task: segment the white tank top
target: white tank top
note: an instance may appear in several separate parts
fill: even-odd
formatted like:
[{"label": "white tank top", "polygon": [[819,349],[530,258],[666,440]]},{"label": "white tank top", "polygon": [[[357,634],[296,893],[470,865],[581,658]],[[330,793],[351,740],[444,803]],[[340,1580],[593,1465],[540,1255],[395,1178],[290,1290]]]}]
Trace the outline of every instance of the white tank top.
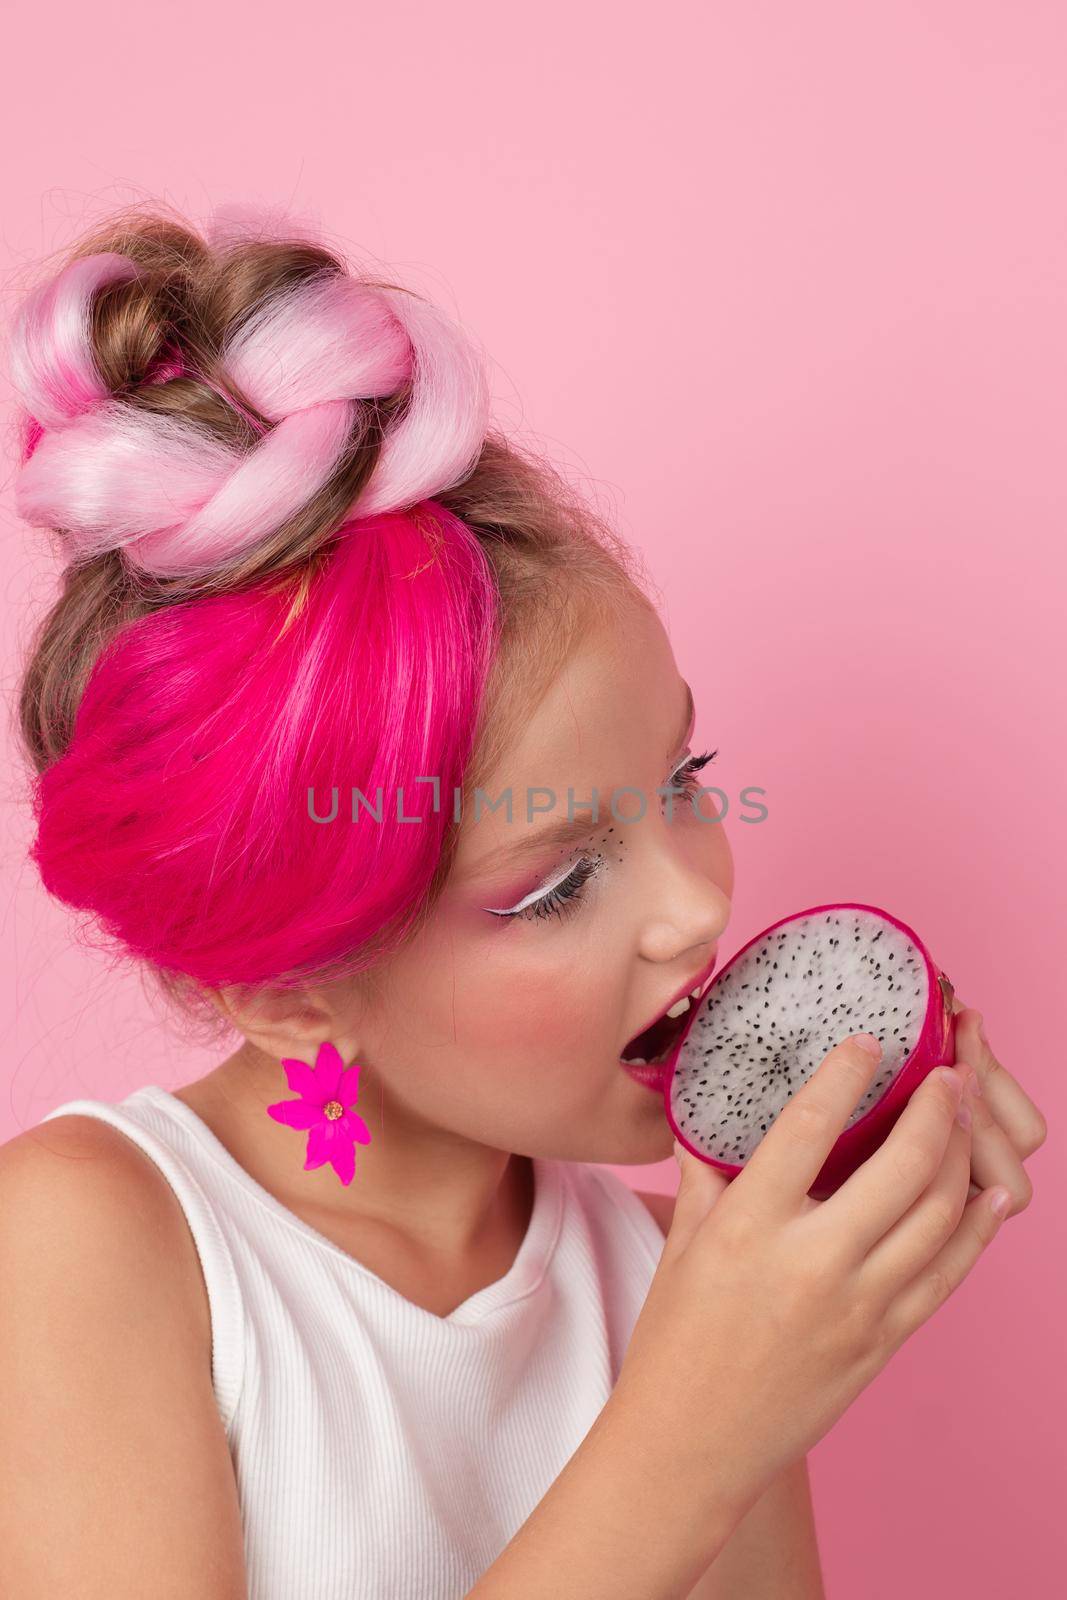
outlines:
[{"label": "white tank top", "polygon": [[42,1122],[67,1113],[98,1116],[132,1139],[158,1166],[184,1210],[203,1270],[211,1316],[213,1388],[230,1447],[242,1513],[249,1600],[461,1600],[530,1515],[582,1441],[611,1392],[665,1241],[657,1224],[633,1191],[606,1167],[534,1158],[535,1192],[531,1220],[515,1260],[503,1278],[481,1289],[443,1318],[418,1306],[291,1212],[249,1175],[196,1113],[170,1092],[149,1084],[116,1103],[80,1098],[55,1107]]}]

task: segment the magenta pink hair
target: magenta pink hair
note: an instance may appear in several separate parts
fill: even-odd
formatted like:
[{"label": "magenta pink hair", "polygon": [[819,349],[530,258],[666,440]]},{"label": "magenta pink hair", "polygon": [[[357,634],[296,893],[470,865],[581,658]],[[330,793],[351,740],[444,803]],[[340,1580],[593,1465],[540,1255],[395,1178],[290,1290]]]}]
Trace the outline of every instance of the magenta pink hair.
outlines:
[{"label": "magenta pink hair", "polygon": [[[71,747],[36,782],[38,833],[33,853],[46,888],[70,905],[91,912],[132,951],[162,968],[182,972],[209,986],[277,980],[329,964],[391,924],[399,942],[431,883],[452,813],[452,787],[461,786],[496,640],[496,594],[490,570],[475,536],[445,508],[428,500],[407,513],[382,513],[344,528],[307,588],[306,601],[289,624],[293,586],[260,584],[238,593],[199,598],[142,617],[121,632],[97,664],[80,704]],[[353,785],[375,806],[382,785],[382,820],[350,821]],[[339,790],[336,820],[318,824],[309,817],[309,788],[319,817],[331,814],[333,788]],[[433,786],[415,778],[440,777],[441,810],[433,812]],[[403,814],[421,822],[397,821],[397,789],[403,785]]]}]

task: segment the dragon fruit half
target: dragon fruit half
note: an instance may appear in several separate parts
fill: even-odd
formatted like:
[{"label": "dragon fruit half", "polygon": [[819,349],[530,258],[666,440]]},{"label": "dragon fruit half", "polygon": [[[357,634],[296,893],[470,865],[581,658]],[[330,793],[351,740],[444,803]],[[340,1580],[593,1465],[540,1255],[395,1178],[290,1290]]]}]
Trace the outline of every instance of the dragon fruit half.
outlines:
[{"label": "dragon fruit half", "polygon": [[751,940],[721,969],[688,1020],[668,1059],[664,1095],[667,1117],[681,1146],[732,1176],[738,1174],[785,1103],[817,1068],[829,1050],[848,1035],[863,1031],[875,1034],[884,1048],[876,1075],[808,1192],[815,1199],[827,1198],[883,1142],[914,1089],[935,1066],[955,1060],[955,1022],[952,985],[911,929],[883,910],[859,903],[818,906],[786,917]]}]

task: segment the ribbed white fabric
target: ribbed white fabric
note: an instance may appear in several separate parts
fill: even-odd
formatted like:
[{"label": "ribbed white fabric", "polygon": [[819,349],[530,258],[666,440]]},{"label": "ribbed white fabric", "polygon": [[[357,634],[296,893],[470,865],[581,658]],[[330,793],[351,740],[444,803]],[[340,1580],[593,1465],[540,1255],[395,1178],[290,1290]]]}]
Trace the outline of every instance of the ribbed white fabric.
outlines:
[{"label": "ribbed white fabric", "polygon": [[99,1116],[133,1140],[156,1163],[182,1205],[200,1258],[211,1311],[213,1386],[231,1450],[243,1518],[249,1600],[461,1600],[514,1536],[577,1449],[608,1397],[664,1244],[660,1229],[637,1196],[610,1170],[589,1164],[534,1159],[535,1195],[529,1227],[510,1271],[442,1318],[416,1305],[291,1212],[249,1175],[190,1107],[166,1090],[149,1084],[116,1104],[90,1099],[68,1100],[41,1120],[69,1113]]}]

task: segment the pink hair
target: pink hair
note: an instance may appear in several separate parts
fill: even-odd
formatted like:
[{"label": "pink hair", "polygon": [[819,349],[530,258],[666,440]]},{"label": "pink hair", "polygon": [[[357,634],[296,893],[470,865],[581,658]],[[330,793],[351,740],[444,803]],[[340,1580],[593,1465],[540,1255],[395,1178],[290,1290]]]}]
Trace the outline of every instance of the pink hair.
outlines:
[{"label": "pink hair", "polygon": [[[95,667],[80,704],[72,743],[36,782],[37,839],[32,853],[47,889],[69,905],[89,911],[134,954],[207,984],[276,982],[327,966],[390,925],[393,944],[403,938],[432,880],[452,814],[452,788],[462,784],[496,641],[496,588],[475,534],[445,508],[428,500],[407,513],[382,513],[347,526],[329,548],[292,622],[293,585],[261,583],[235,593],[198,598],[144,616],[120,631]],[[349,799],[353,785],[375,806],[382,785],[381,824],[365,813],[353,824]],[[336,787],[339,813],[330,824],[311,821],[308,791],[314,789],[316,814],[328,816]],[[440,810],[433,811],[433,785],[415,778],[440,778]],[[398,787],[404,787],[402,814],[422,821],[398,822]]]}]

